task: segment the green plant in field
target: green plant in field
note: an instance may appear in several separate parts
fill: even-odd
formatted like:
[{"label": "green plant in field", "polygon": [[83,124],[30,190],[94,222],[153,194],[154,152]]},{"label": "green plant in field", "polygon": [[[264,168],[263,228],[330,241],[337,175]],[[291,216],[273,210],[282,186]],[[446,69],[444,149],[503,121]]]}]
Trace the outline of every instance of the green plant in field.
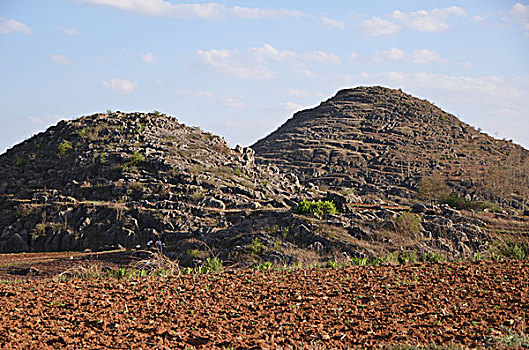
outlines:
[{"label": "green plant in field", "polygon": [[145,129],[145,124],[141,123],[139,127],[138,132],[139,133],[141,134]]},{"label": "green plant in field", "polygon": [[82,138],[86,138],[87,131],[86,128],[82,128],[78,133],[78,135]]},{"label": "green plant in field", "polygon": [[339,214],[333,202],[331,201],[320,201],[316,202],[312,201],[301,201],[296,208],[296,212],[299,214],[315,214],[321,216],[327,214]]},{"label": "green plant in field", "polygon": [[99,161],[101,164],[105,164],[106,162],[106,152],[101,152],[99,155]]},{"label": "green plant in field", "polygon": [[73,146],[71,142],[67,140],[63,140],[58,146],[57,151],[58,151],[58,155],[62,157],[62,156],[66,155],[69,151],[73,149]]},{"label": "green plant in field", "polygon": [[159,117],[161,114],[159,111],[155,110],[154,109],[153,114],[156,116],[154,117]]},{"label": "green plant in field", "polygon": [[15,162],[15,166],[18,167],[22,166],[23,162],[22,158],[21,157],[17,157],[17,158]]},{"label": "green plant in field", "polygon": [[415,252],[413,251],[402,251],[398,256],[398,262],[402,264],[407,263],[413,263],[417,262],[417,256]]},{"label": "green plant in field", "polygon": [[109,115],[113,113],[111,109],[107,109],[106,111],[106,115],[107,114]]},{"label": "green plant in field", "polygon": [[334,259],[329,259],[328,261],[327,259],[326,266],[327,268],[336,269],[338,266],[338,262]]},{"label": "green plant in field", "polygon": [[483,258],[482,254],[480,252],[476,252],[475,254],[474,252],[473,260],[477,262],[478,261],[482,260]]},{"label": "green plant in field", "polygon": [[258,264],[253,267],[258,271],[263,271],[272,269],[273,264],[269,261],[268,261],[263,264]]},{"label": "green plant in field", "polygon": [[439,254],[431,252],[423,252],[419,255],[418,260],[421,262],[441,262],[446,261],[446,257],[442,254]]},{"label": "green plant in field", "polygon": [[362,266],[366,266],[369,264],[369,260],[368,258],[364,258],[352,257],[351,259],[350,257],[350,261],[353,265]]},{"label": "green plant in field", "polygon": [[223,267],[223,261],[217,258],[210,258],[208,257],[202,264],[202,265],[192,268],[191,267],[185,268],[182,269],[182,273],[187,274],[199,274],[216,273],[221,271]]}]

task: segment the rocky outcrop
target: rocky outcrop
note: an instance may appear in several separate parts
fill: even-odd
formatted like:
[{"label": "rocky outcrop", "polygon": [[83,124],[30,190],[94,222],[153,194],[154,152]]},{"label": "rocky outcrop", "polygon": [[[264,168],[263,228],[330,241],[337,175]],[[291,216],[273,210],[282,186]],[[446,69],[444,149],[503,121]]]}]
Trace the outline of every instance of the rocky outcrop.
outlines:
[{"label": "rocky outcrop", "polygon": [[0,206],[0,251],[7,252],[42,250],[72,250],[143,246],[150,240],[160,237],[169,242],[226,229],[229,225],[225,218],[225,212],[242,212],[252,209],[275,211],[288,210],[296,195],[295,184],[282,175],[254,165],[254,150],[238,146],[232,150],[222,138],[179,123],[172,117],[155,113],[116,113],[98,114],[71,121],[64,121],[22,143],[0,156],[1,201]]},{"label": "rocky outcrop", "polygon": [[296,174],[305,183],[321,184],[336,190],[349,190],[360,196],[382,198],[387,201],[410,203],[417,190],[417,186],[423,176],[441,171],[454,191],[473,199],[479,195],[476,188],[489,168],[514,155],[520,160],[529,160],[529,151],[510,142],[497,140],[464,123],[454,116],[443,111],[429,102],[411,96],[401,91],[382,87],[359,87],[339,91],[336,95],[314,108],[298,112],[274,132],[250,146],[256,151],[256,161],[261,164],[276,164],[282,171]]}]

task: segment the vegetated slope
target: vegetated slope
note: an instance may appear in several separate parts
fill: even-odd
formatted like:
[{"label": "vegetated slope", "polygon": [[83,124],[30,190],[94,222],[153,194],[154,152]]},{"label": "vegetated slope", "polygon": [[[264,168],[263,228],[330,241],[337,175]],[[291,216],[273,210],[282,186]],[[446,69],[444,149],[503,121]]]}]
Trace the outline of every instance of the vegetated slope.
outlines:
[{"label": "vegetated slope", "polygon": [[232,244],[230,228],[244,221],[256,211],[266,218],[267,212],[283,212],[294,204],[289,198],[296,192],[295,185],[272,170],[255,166],[251,149],[238,147],[232,150],[222,138],[179,123],[176,118],[156,113],[117,113],[97,114],[70,121],[63,121],[0,155],[0,252],[105,249],[121,246],[127,247],[146,246],[147,241],[161,239],[169,246],[181,248],[175,250],[184,254],[193,247],[199,252],[206,249],[204,243],[193,243],[193,239],[208,236],[206,244],[215,245],[215,239],[221,240],[223,244]]},{"label": "vegetated slope", "polygon": [[409,202],[422,178],[438,172],[458,194],[472,200],[492,200],[502,203],[508,202],[511,206],[522,208],[529,197],[529,151],[511,142],[497,140],[464,123],[425,100],[415,98],[401,91],[377,86],[341,90],[333,97],[314,108],[299,112],[274,132],[251,146],[256,152],[258,162],[277,164],[281,169],[299,175],[303,181],[326,185],[336,189],[353,189],[357,195],[378,197],[386,201]]}]

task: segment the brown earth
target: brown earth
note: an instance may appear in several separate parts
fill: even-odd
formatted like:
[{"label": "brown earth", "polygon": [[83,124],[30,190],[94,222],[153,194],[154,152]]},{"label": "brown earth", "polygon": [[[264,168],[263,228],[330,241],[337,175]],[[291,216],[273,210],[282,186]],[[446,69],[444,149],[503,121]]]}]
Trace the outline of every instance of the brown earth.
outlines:
[{"label": "brown earth", "polygon": [[[527,261],[481,261],[473,263],[447,263],[329,269],[306,269],[260,272],[247,269],[231,269],[218,274],[190,275],[176,277],[110,278],[29,279],[25,281],[5,281],[0,284],[0,342],[3,349],[32,348],[36,349],[67,348],[165,349],[184,348],[241,348],[295,349],[396,347],[402,345],[422,346],[436,344],[458,348],[481,347],[505,347],[502,342],[524,332],[529,305],[529,265]],[[10,256],[4,255],[0,257],[4,269]],[[529,341],[525,334],[525,347]]]}]

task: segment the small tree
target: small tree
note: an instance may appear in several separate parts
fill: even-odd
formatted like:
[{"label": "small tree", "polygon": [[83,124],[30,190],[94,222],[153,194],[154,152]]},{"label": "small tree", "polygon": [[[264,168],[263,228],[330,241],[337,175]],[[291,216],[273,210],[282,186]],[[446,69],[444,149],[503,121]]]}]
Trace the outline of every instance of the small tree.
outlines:
[{"label": "small tree", "polygon": [[451,191],[449,187],[446,183],[446,176],[442,175],[443,174],[437,172],[430,175],[422,178],[419,184],[418,189],[418,195],[420,199],[432,201],[438,200],[449,195]]}]

